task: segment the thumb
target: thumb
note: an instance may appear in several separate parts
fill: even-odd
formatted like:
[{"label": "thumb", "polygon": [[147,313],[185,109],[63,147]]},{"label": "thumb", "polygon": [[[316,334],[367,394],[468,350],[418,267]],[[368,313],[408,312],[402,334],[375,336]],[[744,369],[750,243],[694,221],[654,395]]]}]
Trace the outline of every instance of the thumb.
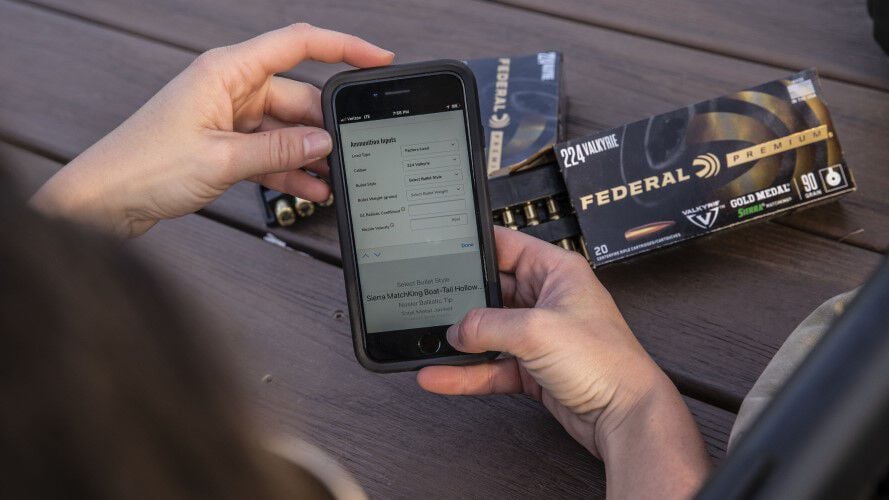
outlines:
[{"label": "thumb", "polygon": [[473,353],[492,351],[508,352],[520,358],[528,355],[533,347],[534,338],[540,333],[534,326],[540,324],[539,319],[540,311],[533,309],[508,309],[478,308],[469,311],[462,321],[450,327],[447,332],[448,342],[457,350]]},{"label": "thumb", "polygon": [[283,128],[247,134],[234,133],[228,134],[230,167],[233,174],[238,178],[232,180],[237,181],[260,175],[296,169],[323,158],[331,152],[331,137],[324,129],[305,126]]}]

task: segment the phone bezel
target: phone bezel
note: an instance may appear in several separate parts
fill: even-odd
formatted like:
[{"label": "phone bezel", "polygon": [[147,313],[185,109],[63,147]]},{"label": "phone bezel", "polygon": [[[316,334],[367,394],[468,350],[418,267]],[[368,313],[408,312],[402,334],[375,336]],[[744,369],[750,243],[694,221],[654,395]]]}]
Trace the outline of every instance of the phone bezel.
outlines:
[{"label": "phone bezel", "polygon": [[[360,363],[371,371],[386,372],[411,370],[432,364],[464,364],[495,358],[498,353],[467,354],[447,349],[445,334],[447,325],[425,328],[366,334],[351,216],[348,204],[344,164],[339,145],[341,140],[337,116],[336,99],[338,92],[346,87],[365,86],[405,79],[447,74],[456,77],[462,85],[463,114],[465,122],[473,192],[476,202],[476,213],[482,269],[488,307],[501,307],[499,279],[497,268],[483,151],[483,138],[475,79],[468,67],[458,61],[442,60],[362,70],[356,70],[340,73],[331,78],[324,87],[322,94],[325,125],[334,140],[334,149],[328,160],[331,172],[331,185],[335,195],[341,249],[355,353]],[[388,344],[388,349],[409,351],[411,344],[419,341],[424,335],[435,335],[445,347],[445,352],[430,354],[415,352],[416,356],[384,360],[371,352],[376,342]]]}]

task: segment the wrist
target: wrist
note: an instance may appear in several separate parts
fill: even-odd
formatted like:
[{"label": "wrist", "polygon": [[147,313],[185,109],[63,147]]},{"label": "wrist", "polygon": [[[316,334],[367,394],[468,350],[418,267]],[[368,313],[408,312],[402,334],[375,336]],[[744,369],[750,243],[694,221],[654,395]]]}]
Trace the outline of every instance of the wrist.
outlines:
[{"label": "wrist", "polygon": [[49,217],[66,219],[94,227],[121,237],[128,237],[131,231],[125,217],[120,215],[124,210],[114,210],[110,205],[110,197],[102,193],[103,182],[91,180],[87,174],[77,167],[75,160],[48,180],[32,197],[29,203],[36,210]]},{"label": "wrist", "polygon": [[624,383],[615,391],[615,395],[601,413],[596,422],[594,437],[594,444],[604,462],[609,448],[614,448],[613,443],[620,441],[625,435],[632,434],[632,428],[645,421],[647,416],[654,414],[662,410],[662,404],[663,392],[673,390],[671,383],[659,368],[648,358],[645,363],[632,363],[628,365],[645,367],[630,376],[624,377]]},{"label": "wrist", "polygon": [[677,389],[661,370],[652,364],[654,371],[648,374],[647,385],[628,406],[605,409],[596,427],[596,444],[606,468],[609,485],[609,497],[635,497],[656,495],[662,498],[681,498],[690,496],[699,488],[709,471],[710,462],[697,426]]}]

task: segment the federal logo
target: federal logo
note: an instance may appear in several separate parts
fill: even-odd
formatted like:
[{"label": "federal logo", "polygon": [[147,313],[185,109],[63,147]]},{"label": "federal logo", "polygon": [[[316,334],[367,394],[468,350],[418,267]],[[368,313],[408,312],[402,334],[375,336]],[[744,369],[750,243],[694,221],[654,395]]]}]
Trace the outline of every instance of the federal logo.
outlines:
[{"label": "federal logo", "polygon": [[698,156],[693,160],[692,165],[701,169],[696,172],[696,175],[700,178],[710,178],[719,174],[721,168],[721,164],[717,156],[711,153],[707,153]]}]

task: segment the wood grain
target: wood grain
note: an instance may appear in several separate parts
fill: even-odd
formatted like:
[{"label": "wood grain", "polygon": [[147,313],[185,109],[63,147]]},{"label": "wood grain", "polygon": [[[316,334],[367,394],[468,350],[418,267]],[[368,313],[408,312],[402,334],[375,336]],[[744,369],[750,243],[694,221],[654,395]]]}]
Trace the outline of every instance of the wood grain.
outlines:
[{"label": "wood grain", "polygon": [[[569,102],[569,137],[574,137],[616,126],[788,75],[788,70],[745,61],[486,2],[463,1],[457,9],[447,0],[397,0],[369,3],[358,0],[341,0],[309,3],[286,0],[256,0],[248,3],[235,0],[158,0],[148,3],[135,0],[33,0],[34,2],[198,52],[216,46],[233,43],[290,22],[305,21],[359,35],[397,52],[399,62],[445,57],[466,58],[525,53],[554,48],[565,54],[565,87]],[[889,127],[889,99],[885,92],[828,80],[823,85],[849,163],[861,190],[830,206],[800,212],[793,217],[778,219],[779,223],[880,252],[889,250],[889,196],[889,181],[882,168],[889,153],[885,132]],[[289,74],[318,85],[344,67],[307,63]],[[808,26],[793,35],[804,41],[812,27]],[[155,75],[164,69],[148,66]]]},{"label": "wood grain", "polygon": [[52,160],[4,142],[0,141],[0,175],[9,176],[9,180],[15,184],[18,191],[25,199],[34,194],[61,166],[58,162]]},{"label": "wood grain", "polygon": [[[555,496],[573,498],[604,496],[604,472],[600,463],[574,442],[538,404],[522,396],[451,398],[430,395],[418,389],[412,374],[378,375],[362,370],[353,356],[339,269],[296,252],[288,251],[197,215],[162,223],[128,246],[148,260],[186,297],[182,306],[213,316],[218,345],[235,363],[241,388],[252,404],[260,434],[297,434],[329,451],[353,473],[374,498],[414,498],[432,493],[438,498]],[[686,398],[715,461],[721,460],[734,415],[699,401]],[[62,165],[0,142],[0,162],[15,178],[41,181]],[[40,183],[28,183],[27,195]],[[282,273],[294,279],[280,280]]]},{"label": "wood grain", "polygon": [[788,69],[817,67],[825,76],[887,90],[889,86],[889,58],[879,47],[872,36],[873,24],[868,15],[865,1],[843,2],[828,0],[811,0],[804,2],[779,2],[767,0],[673,0],[669,2],[658,0],[549,0],[545,2],[530,0],[494,0],[501,3],[608,28],[631,33]]},{"label": "wood grain", "polygon": [[[877,255],[844,245],[837,245],[792,229],[762,223],[734,235],[721,236],[602,271],[603,280],[609,285],[642,342],[685,392],[730,409],[736,408],[762,369],[793,327],[823,300],[861,283],[878,261]],[[2,73],[3,92],[0,96],[0,132],[50,151],[69,159],[131,113],[162,83],[157,74],[171,76],[190,61],[190,53],[28,7],[1,1],[0,14],[4,27],[0,35],[0,64],[16,70]],[[205,211],[210,216],[258,235],[264,233],[251,184],[234,188]],[[312,220],[308,226],[275,233],[303,251],[326,253],[330,260],[336,260],[335,229],[329,214]]]},{"label": "wood grain", "polygon": [[[231,337],[247,391],[259,409],[260,422],[271,432],[300,433],[338,457],[374,497],[414,498],[431,494],[443,498],[558,497],[602,496],[603,471],[600,464],[579,447],[538,404],[523,396],[448,398],[426,394],[415,385],[413,374],[379,375],[362,370],[353,357],[347,319],[339,315],[345,310],[340,269],[264,243],[217,224],[190,218],[162,224],[136,243],[156,262],[174,276],[189,295],[200,295],[217,314],[219,324],[242,325]],[[700,402],[689,401],[714,458],[721,458],[733,415]],[[280,275],[294,277],[282,283]],[[271,383],[261,381],[270,375]]]}]

